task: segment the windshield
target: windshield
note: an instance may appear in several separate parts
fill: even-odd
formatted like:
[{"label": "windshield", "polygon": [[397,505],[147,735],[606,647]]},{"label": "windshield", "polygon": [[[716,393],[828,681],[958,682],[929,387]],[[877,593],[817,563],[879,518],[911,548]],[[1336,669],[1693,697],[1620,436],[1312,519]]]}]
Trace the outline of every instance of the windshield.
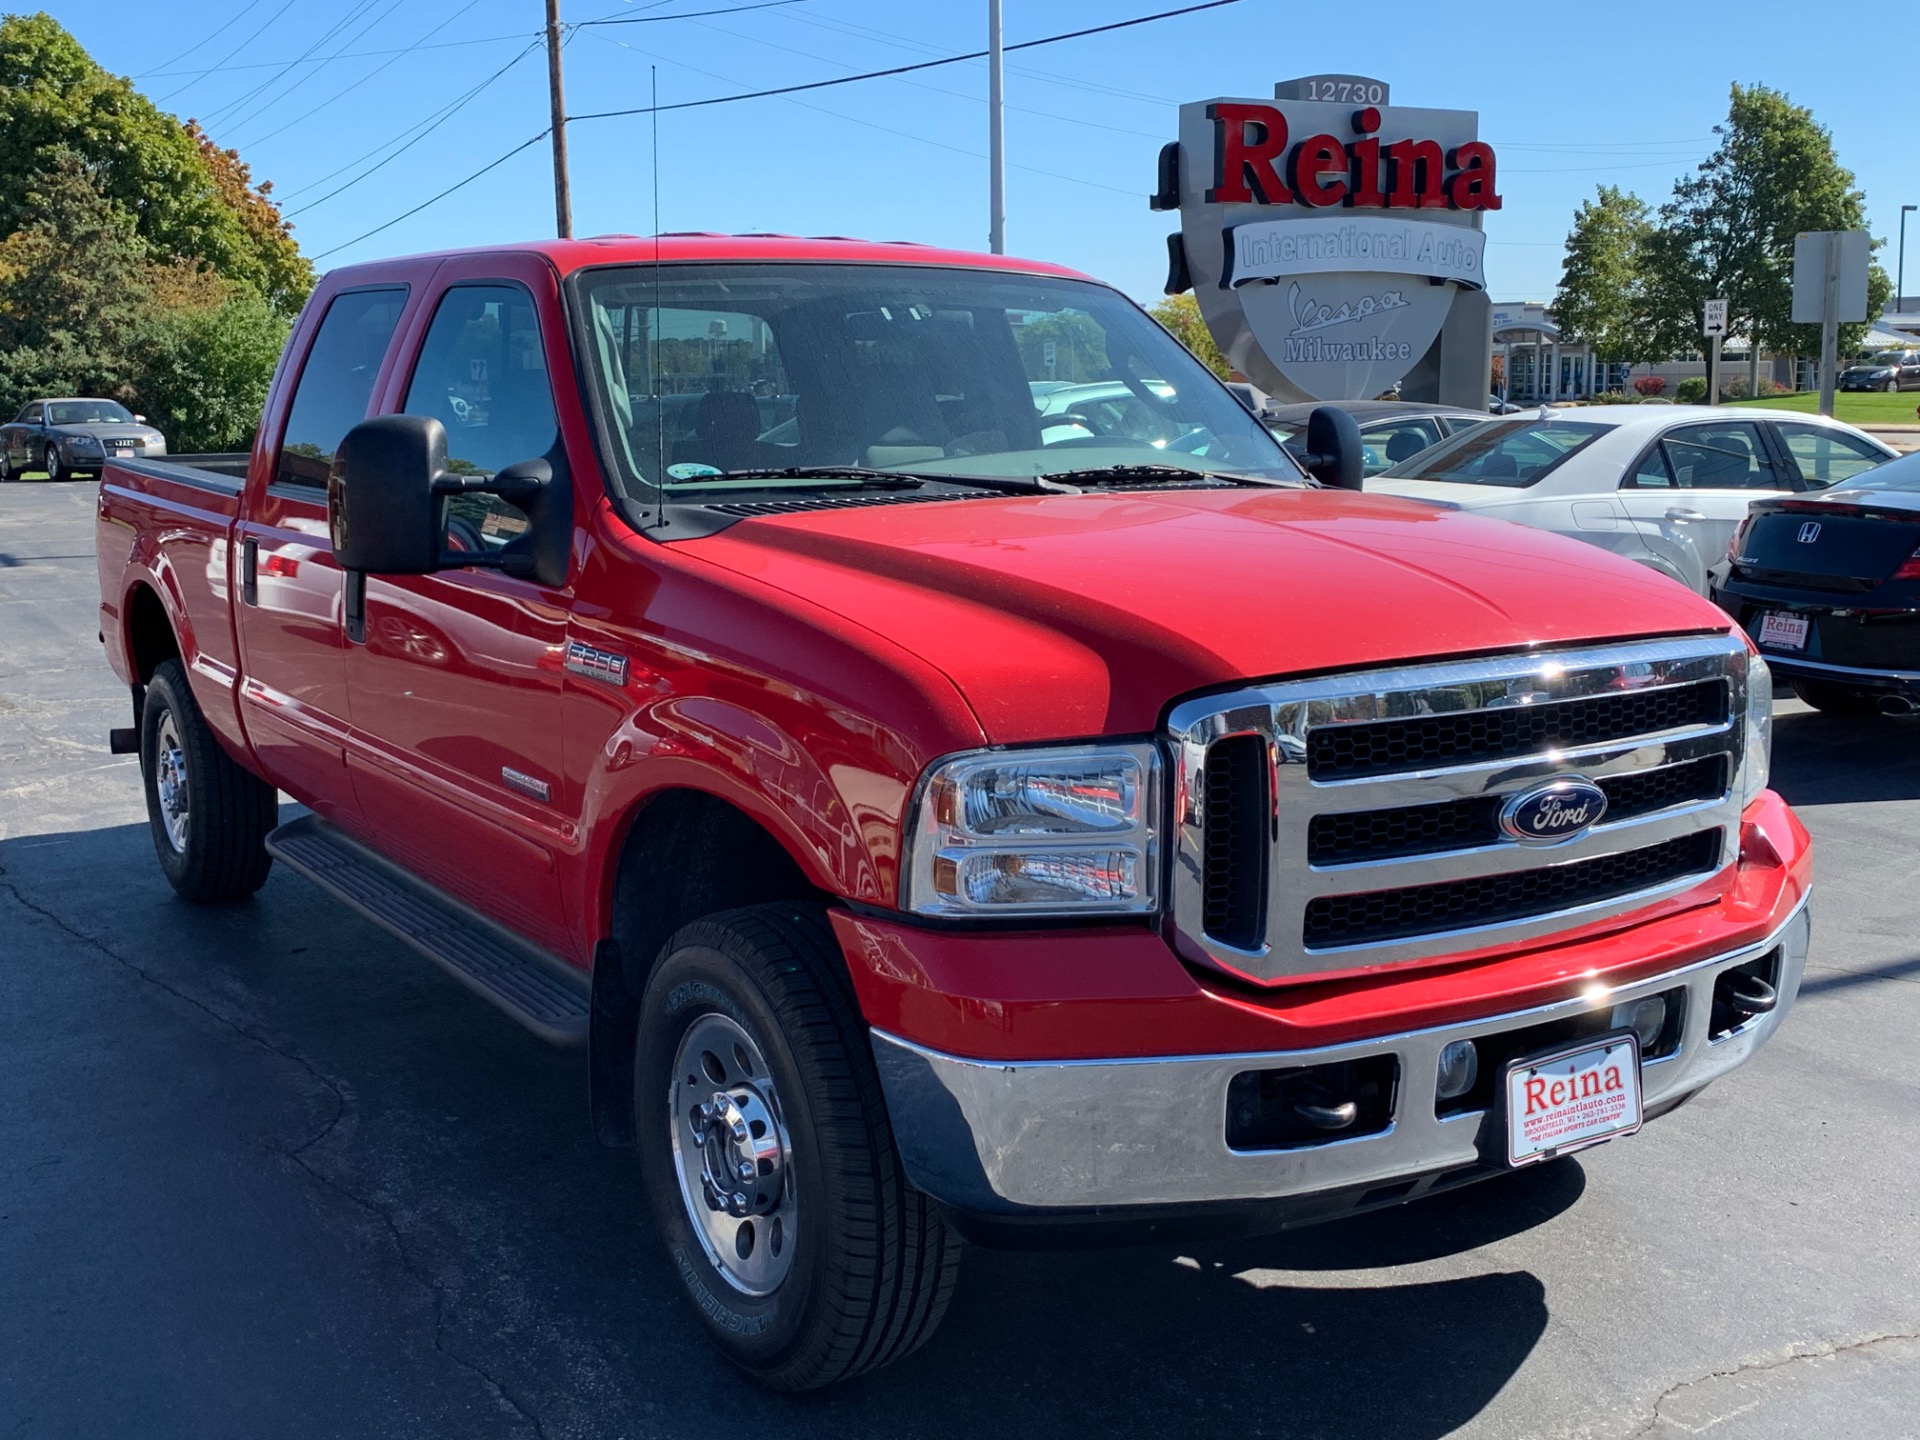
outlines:
[{"label": "windshield", "polygon": [[586,351],[609,449],[630,495],[764,488],[820,489],[860,482],[859,476],[754,476],[750,473],[827,467],[959,481],[974,477],[1008,480],[1114,467],[1150,465],[1297,482],[1302,474],[1257,420],[1168,333],[1116,292],[1088,282],[942,267],[820,264],[674,264],[589,270],[578,281],[589,331]]},{"label": "windshield", "polygon": [[1920,451],[1884,462],[1834,485],[1826,493],[1832,496],[1844,497],[1847,492],[1892,490],[1905,492],[1920,491]]},{"label": "windshield", "polygon": [[1437,446],[1385,472],[1388,477],[1523,488],[1536,483],[1569,457],[1612,427],[1590,423],[1536,418],[1479,423]]},{"label": "windshield", "polygon": [[1899,366],[1911,362],[1907,353],[1903,352],[1888,351],[1873,355],[1869,363],[1877,366],[1886,367]]},{"label": "windshield", "polygon": [[49,403],[48,408],[48,423],[55,426],[109,423],[135,424],[133,415],[118,403],[101,399],[83,399]]}]

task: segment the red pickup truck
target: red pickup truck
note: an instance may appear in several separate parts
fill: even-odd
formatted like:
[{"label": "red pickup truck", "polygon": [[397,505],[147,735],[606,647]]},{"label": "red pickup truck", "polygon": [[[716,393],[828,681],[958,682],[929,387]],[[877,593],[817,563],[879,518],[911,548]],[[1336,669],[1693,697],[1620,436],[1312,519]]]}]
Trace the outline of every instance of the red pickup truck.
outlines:
[{"label": "red pickup truck", "polygon": [[[893,243],[695,235],[532,244],[358,265],[328,275],[292,333],[251,456],[108,461],[99,491],[100,635],[135,711],[113,744],[140,754],[159,863],[189,901],[248,896],[277,859],[385,927],[548,1040],[590,1046],[591,1116],[606,1143],[633,1147],[673,1265],[717,1345],[770,1386],[819,1386],[899,1357],[929,1337],[951,1295],[962,1242],[1058,1244],[1284,1226],[1413,1199],[1629,1133],[1749,1058],[1796,996],[1809,934],[1809,838],[1767,783],[1772,685],[1764,664],[1720,611],[1638,566],[1542,533],[1317,484],[1183,348],[1119,293],[1057,266]],[[1350,481],[1350,434],[1326,417],[1307,464]],[[280,824],[277,790],[307,808]]]}]

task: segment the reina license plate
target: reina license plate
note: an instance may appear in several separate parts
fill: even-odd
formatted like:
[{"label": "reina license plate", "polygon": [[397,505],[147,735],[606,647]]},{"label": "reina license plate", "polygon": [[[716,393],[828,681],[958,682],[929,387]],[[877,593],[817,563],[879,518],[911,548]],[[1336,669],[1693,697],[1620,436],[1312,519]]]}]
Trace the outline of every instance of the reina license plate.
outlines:
[{"label": "reina license plate", "polygon": [[1781,612],[1765,612],[1762,617],[1757,639],[1758,644],[1782,649],[1803,650],[1807,642],[1810,626],[1809,617]]},{"label": "reina license plate", "polygon": [[1630,1033],[1514,1061],[1506,1072],[1508,1159],[1512,1166],[1523,1166],[1637,1131],[1643,1121],[1638,1040]]}]

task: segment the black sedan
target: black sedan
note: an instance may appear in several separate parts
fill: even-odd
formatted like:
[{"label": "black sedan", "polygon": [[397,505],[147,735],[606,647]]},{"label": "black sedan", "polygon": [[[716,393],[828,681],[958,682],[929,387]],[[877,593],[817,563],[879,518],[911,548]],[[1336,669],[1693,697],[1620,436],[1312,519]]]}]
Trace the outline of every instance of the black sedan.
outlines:
[{"label": "black sedan", "polygon": [[27,403],[12,422],[0,426],[0,481],[9,481],[30,470],[43,470],[55,482],[82,473],[98,474],[108,458],[166,455],[167,449],[163,435],[119,403],[105,398],[43,398]]},{"label": "black sedan", "polygon": [[1363,475],[1374,476],[1471,425],[1491,420],[1490,414],[1469,409],[1409,401],[1371,400],[1273,405],[1259,412],[1261,419],[1291,451],[1302,449],[1309,415],[1323,403],[1330,403],[1352,415],[1358,425],[1364,450]]},{"label": "black sedan", "polygon": [[1878,465],[1817,495],[1757,500],[1733,537],[1726,562],[1716,568],[1713,597],[1747,630],[1777,676],[1790,682],[1801,699],[1818,709],[1841,714],[1909,714],[1920,710],[1920,452]]}]

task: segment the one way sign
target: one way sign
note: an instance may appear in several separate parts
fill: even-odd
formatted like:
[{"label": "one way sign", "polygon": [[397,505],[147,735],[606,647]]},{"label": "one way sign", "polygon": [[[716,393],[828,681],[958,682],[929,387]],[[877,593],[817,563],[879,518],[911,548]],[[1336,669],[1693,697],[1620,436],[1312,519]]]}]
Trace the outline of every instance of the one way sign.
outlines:
[{"label": "one way sign", "polygon": [[1704,301],[1703,335],[1710,338],[1724,338],[1727,333],[1729,301],[1724,298],[1714,298]]}]

